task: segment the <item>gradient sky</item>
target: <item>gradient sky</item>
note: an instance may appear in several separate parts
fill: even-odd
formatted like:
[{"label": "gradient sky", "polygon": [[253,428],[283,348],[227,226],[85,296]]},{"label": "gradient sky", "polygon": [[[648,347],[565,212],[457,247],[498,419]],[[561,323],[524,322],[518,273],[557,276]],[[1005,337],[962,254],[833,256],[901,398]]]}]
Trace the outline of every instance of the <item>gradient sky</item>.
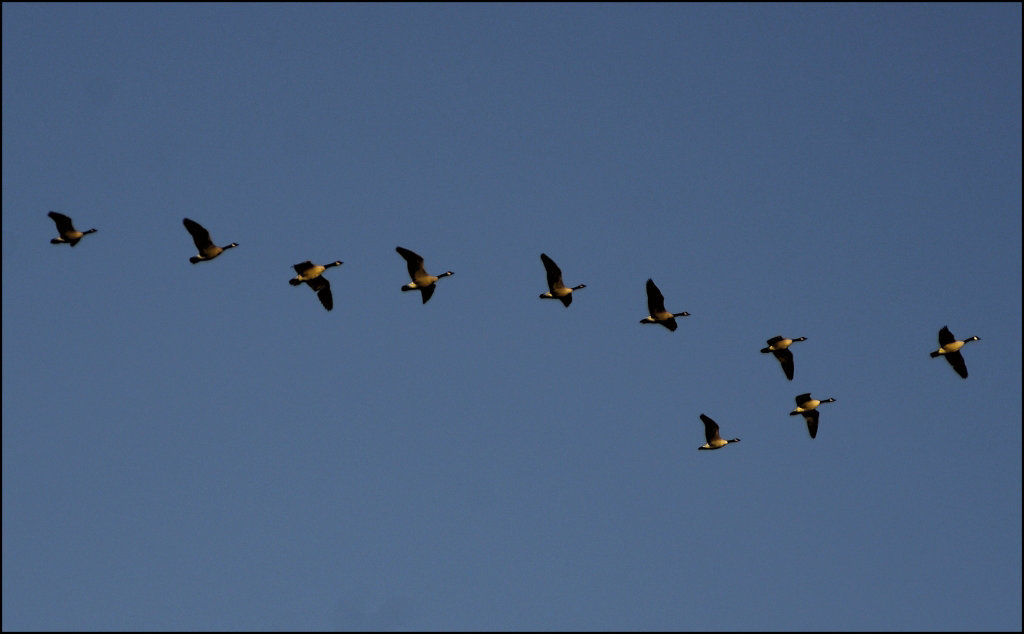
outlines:
[{"label": "gradient sky", "polygon": [[[1021,4],[3,4],[3,630],[620,630],[1021,630]],[[409,281],[396,244],[419,252],[431,273],[451,270],[427,305],[399,288]],[[345,261],[328,272],[336,307],[327,313],[308,287],[290,287],[293,263]],[[944,324],[959,337],[982,337],[964,349],[969,379],[929,355]],[[206,225],[216,242],[241,244],[214,261],[190,265],[195,248],[181,221],[186,216]],[[647,278],[659,284],[670,310],[690,312],[676,332],[645,324]],[[541,251],[559,262],[567,284],[586,284],[569,308],[547,299]],[[52,244],[51,208],[99,230],[75,247]],[[772,335],[800,336],[793,382],[761,348]],[[823,407],[816,440],[790,410],[800,392],[838,400]],[[701,412],[743,442],[706,453]]]}]

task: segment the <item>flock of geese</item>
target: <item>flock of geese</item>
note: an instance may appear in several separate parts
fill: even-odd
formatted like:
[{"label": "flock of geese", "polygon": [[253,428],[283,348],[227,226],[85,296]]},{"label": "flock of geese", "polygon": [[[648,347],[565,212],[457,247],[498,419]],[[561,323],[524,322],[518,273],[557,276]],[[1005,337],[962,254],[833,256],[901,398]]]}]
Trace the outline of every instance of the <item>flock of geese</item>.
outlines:
[{"label": "flock of geese", "polygon": [[[288,281],[293,287],[306,283],[316,294],[323,307],[330,312],[334,306],[329,281],[322,275],[330,268],[342,265],[342,260],[320,265],[307,260],[293,266],[296,276]],[[398,245],[395,251],[405,259],[411,282],[402,286],[401,291],[419,290],[424,305],[432,297],[439,279],[453,275],[451,270],[433,276],[425,271],[423,256]],[[960,377],[967,379],[968,373],[961,349],[968,343],[981,340],[975,335],[959,341],[945,325],[938,332],[939,348],[930,353],[931,358],[944,357]],[[646,286],[649,315],[640,320],[640,324],[660,324],[672,332],[679,328],[675,318],[689,316],[688,311],[673,313],[666,310],[664,296],[652,279],[647,279]],[[561,268],[547,255],[541,252],[540,257],[545,268],[548,290],[540,295],[540,299],[558,299],[567,309],[572,302],[572,293],[585,287],[584,283],[570,287],[564,284]],[[201,224],[184,217],[183,223],[199,252],[188,260],[193,264],[214,259],[227,250],[239,246],[233,242],[224,246],[216,246],[207,230]],[[773,354],[780,363],[786,378],[792,382],[794,375],[794,357],[790,348],[794,343],[806,341],[806,337],[788,338],[773,336],[759,352]],[[789,415],[803,415],[811,438],[816,438],[819,422],[818,406],[837,400],[831,397],[821,400],[812,398],[810,392],[795,396],[796,407]],[[58,237],[51,240],[51,244],[68,244],[73,248],[85,235],[97,232],[95,228],[80,232],[74,228],[71,218],[55,210],[47,214],[56,224]],[[700,418],[704,425],[706,443],[697,449],[714,450],[739,441],[739,438],[723,439],[716,421],[701,413]]]}]

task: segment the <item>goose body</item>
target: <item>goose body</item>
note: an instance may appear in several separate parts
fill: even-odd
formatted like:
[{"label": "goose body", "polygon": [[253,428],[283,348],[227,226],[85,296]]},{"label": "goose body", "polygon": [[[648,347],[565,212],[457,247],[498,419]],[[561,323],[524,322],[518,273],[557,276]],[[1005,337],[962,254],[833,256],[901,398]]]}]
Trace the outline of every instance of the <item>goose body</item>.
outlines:
[{"label": "goose body", "polygon": [[198,255],[190,257],[189,261],[194,264],[203,261],[211,260],[217,257],[224,251],[239,246],[234,242],[222,247],[214,244],[208,231],[200,224],[188,218],[183,218],[183,224],[190,234],[199,252]]},{"label": "goose body", "polygon": [[420,290],[423,304],[427,303],[434,292],[437,280],[454,274],[450,270],[435,276],[429,274],[425,271],[423,258],[411,250],[397,246],[396,251],[405,259],[409,275],[412,281],[408,284],[402,286],[400,290],[405,291]]},{"label": "goose body", "polygon": [[649,311],[649,315],[640,321],[641,324],[660,324],[672,331],[677,330],[677,323],[675,317],[689,316],[689,312],[672,313],[667,311],[665,308],[663,295],[652,279],[648,279],[646,283],[647,300]]},{"label": "goose body", "polygon": [[725,446],[730,443],[740,442],[740,438],[724,439],[720,436],[719,426],[714,420],[702,413],[700,417],[705,427],[705,433],[706,443],[698,448],[700,450],[714,450]]},{"label": "goose body", "polygon": [[548,292],[542,293],[539,297],[543,299],[557,299],[561,301],[565,307],[569,307],[572,301],[572,295],[573,291],[585,288],[584,283],[573,287],[566,287],[563,282],[562,277],[562,272],[556,263],[543,252],[540,256],[545,268],[548,288]]},{"label": "goose body", "polygon": [[797,406],[794,410],[790,412],[790,415],[802,414],[805,419],[809,433],[812,439],[816,437],[818,427],[819,415],[817,408],[820,404],[835,402],[835,399],[831,397],[823,400],[812,399],[810,393],[805,393],[795,397],[795,401]]},{"label": "goose body", "polygon": [[51,244],[61,244],[66,243],[73,247],[80,241],[83,236],[98,231],[94,228],[84,231],[78,231],[73,226],[71,218],[61,213],[54,211],[49,211],[48,216],[55,222],[59,237],[51,239]]},{"label": "goose body", "polygon": [[930,357],[933,358],[940,356],[944,356],[957,373],[966,380],[968,373],[965,362],[960,351],[963,346],[972,341],[979,341],[980,337],[974,336],[961,340],[957,340],[946,325],[938,332],[938,339],[940,345],[938,349],[930,353]]},{"label": "goose body", "polygon": [[792,352],[789,348],[793,343],[805,341],[807,337],[800,337],[793,339],[784,338],[781,336],[776,336],[766,341],[768,346],[760,350],[761,353],[772,353],[780,363],[785,374],[788,380],[792,380],[794,375],[794,364]]},{"label": "goose body", "polygon": [[298,274],[288,282],[295,287],[305,283],[316,293],[319,300],[325,309],[329,311],[333,309],[333,298],[329,281],[321,275],[329,268],[342,265],[342,260],[323,265],[316,265],[310,261],[306,261],[292,266]]}]

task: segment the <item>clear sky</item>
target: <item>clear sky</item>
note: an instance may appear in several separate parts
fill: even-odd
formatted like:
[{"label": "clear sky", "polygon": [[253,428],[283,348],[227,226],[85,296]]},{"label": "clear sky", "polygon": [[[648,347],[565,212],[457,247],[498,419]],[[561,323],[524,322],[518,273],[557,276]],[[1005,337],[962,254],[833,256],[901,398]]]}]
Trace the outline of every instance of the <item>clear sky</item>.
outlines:
[{"label": "clear sky", "polygon": [[[1021,4],[3,4],[3,629],[826,630],[1021,630]],[[420,252],[430,273],[450,270],[427,305],[399,288],[409,281],[398,245]],[[310,288],[289,286],[293,263],[330,261],[334,311],[324,311]],[[980,336],[964,349],[969,379],[930,355],[945,324],[959,337]],[[676,332],[646,324],[646,279],[655,279],[673,312],[687,311]],[[542,251],[561,265],[567,285],[586,284],[569,308],[546,299]],[[181,218],[205,224],[216,242],[240,244],[212,262],[188,263],[196,251]],[[761,348],[774,334],[797,338],[793,382]],[[816,440],[791,411],[801,392],[837,401],[823,406]],[[70,215],[79,229],[97,228],[74,248],[57,244],[49,209]],[[705,452],[701,412],[742,443]]]}]

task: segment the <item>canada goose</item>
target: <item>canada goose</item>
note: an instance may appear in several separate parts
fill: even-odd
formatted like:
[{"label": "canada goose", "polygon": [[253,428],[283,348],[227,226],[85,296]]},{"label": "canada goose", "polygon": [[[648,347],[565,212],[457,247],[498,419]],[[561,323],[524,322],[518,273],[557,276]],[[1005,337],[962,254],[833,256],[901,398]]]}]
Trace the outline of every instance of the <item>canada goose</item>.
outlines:
[{"label": "canada goose", "polygon": [[712,450],[721,448],[730,443],[740,442],[740,438],[735,438],[727,440],[722,438],[719,433],[719,426],[714,420],[702,413],[699,418],[704,422],[705,430],[706,443],[698,448],[700,450]]},{"label": "canada goose", "polygon": [[657,323],[662,325],[671,331],[675,331],[677,328],[675,317],[690,316],[689,312],[671,313],[665,309],[663,295],[652,279],[648,279],[646,283],[647,301],[650,314],[639,322],[642,324],[652,324]]},{"label": "canada goose", "polygon": [[586,287],[583,283],[574,287],[566,287],[562,280],[562,272],[555,262],[545,254],[543,252],[540,256],[545,267],[548,287],[549,291],[540,295],[539,298],[551,298],[560,300],[566,308],[572,303],[572,292]]},{"label": "canada goose", "polygon": [[98,231],[94,228],[84,231],[77,231],[73,226],[71,218],[61,213],[54,211],[49,211],[48,216],[55,222],[59,237],[51,239],[51,244],[57,244],[68,243],[72,248],[76,245],[84,235],[93,233]]},{"label": "canada goose", "polygon": [[946,325],[938,332],[939,349],[930,353],[930,357],[933,358],[940,356],[944,356],[957,373],[964,379],[968,378],[968,373],[965,362],[960,351],[963,346],[970,342],[981,340],[976,336],[972,336],[961,341],[956,339]]},{"label": "canada goose", "polygon": [[835,399],[831,397],[823,400],[818,400],[812,399],[810,393],[805,393],[795,397],[795,401],[797,406],[794,410],[790,412],[790,415],[802,414],[805,419],[809,433],[812,439],[816,437],[818,424],[819,413],[816,408],[821,404],[835,402]]},{"label": "canada goose", "polygon": [[425,271],[423,258],[414,252],[398,245],[395,250],[406,260],[408,272],[413,282],[400,287],[402,291],[420,290],[422,297],[422,303],[425,304],[431,297],[435,289],[435,284],[438,279],[453,275],[452,271],[447,271],[436,276],[430,275]]},{"label": "canada goose", "polygon": [[787,379],[792,380],[794,375],[794,365],[792,352],[787,348],[794,343],[805,341],[807,337],[800,337],[793,339],[788,339],[781,336],[776,336],[767,340],[768,346],[760,350],[761,353],[773,353],[781,364]]},{"label": "canada goose", "polygon": [[232,248],[237,247],[237,243],[232,243],[223,247],[216,246],[213,242],[208,231],[198,223],[188,218],[184,218],[183,223],[185,227],[191,235],[196,246],[199,251],[198,255],[190,257],[189,261],[194,264],[202,261],[211,260],[217,257],[225,250]]},{"label": "canada goose", "polygon": [[324,265],[315,265],[310,261],[306,261],[292,266],[298,275],[288,281],[291,285],[297,286],[305,282],[316,294],[324,308],[329,311],[333,309],[333,299],[329,281],[321,275],[325,270],[332,267],[342,265],[343,261],[337,261]]}]

